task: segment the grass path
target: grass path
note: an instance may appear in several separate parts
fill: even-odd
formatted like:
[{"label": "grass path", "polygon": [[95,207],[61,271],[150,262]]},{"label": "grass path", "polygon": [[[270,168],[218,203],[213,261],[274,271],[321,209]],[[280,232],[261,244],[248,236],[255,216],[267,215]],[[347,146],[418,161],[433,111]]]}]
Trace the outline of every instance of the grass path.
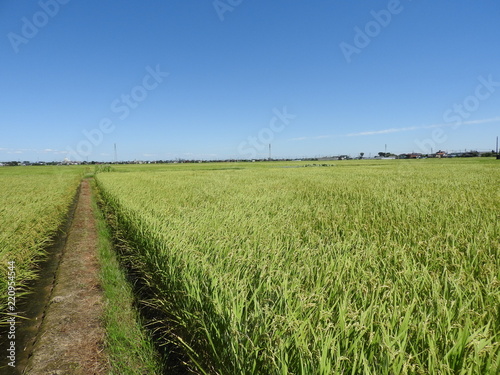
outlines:
[{"label": "grass path", "polygon": [[37,338],[25,369],[21,368],[16,369],[19,373],[31,375],[41,374],[114,375],[159,374],[163,372],[161,361],[144,328],[136,308],[135,296],[119,263],[114,250],[110,231],[94,197],[91,179],[83,179],[73,217],[70,225],[54,285]]},{"label": "grass path", "polygon": [[99,274],[99,263],[97,255],[98,241],[98,233],[91,202],[91,188],[88,180],[83,180],[80,195],[60,265],[57,274],[56,283],[34,349],[27,366],[26,374],[108,374],[108,361],[104,352],[105,338],[105,331],[102,320],[104,306]]}]

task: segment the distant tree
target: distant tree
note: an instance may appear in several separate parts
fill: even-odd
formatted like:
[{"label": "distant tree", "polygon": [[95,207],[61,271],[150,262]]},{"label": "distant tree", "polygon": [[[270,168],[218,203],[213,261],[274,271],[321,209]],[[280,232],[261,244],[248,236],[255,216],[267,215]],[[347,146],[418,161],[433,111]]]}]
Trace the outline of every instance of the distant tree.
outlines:
[{"label": "distant tree", "polygon": [[361,152],[360,155],[360,159],[363,159],[364,153],[365,152]]}]

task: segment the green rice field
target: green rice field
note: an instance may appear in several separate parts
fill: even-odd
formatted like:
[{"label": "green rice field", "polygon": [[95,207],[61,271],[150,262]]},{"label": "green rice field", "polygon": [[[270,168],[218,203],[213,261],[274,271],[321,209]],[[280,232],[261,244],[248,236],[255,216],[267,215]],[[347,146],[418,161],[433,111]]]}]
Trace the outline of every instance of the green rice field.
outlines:
[{"label": "green rice field", "polygon": [[80,181],[83,169],[76,167],[1,167],[0,172],[0,307],[1,312],[6,311],[9,265],[14,263],[15,275],[13,281],[17,290],[16,297],[21,297],[26,293],[28,283],[37,277],[37,263],[43,258],[48,245],[52,242],[53,237],[64,222]]},{"label": "green rice field", "polygon": [[[169,340],[184,348],[197,372],[204,374],[374,374],[480,374],[495,375],[500,373],[500,161],[476,158],[449,160],[406,160],[329,162],[328,166],[304,167],[305,162],[259,163],[188,164],[113,167],[112,172],[96,174],[96,182],[105,206],[113,215],[117,231],[129,249],[127,254],[143,281],[152,291],[146,302],[163,316],[157,328]],[[70,180],[61,191],[70,192]]]}]

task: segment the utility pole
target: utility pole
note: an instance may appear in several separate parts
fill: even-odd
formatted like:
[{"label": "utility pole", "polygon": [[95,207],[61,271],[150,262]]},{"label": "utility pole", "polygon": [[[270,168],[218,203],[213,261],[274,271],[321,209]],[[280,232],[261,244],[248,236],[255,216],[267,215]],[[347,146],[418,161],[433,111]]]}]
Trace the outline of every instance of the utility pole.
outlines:
[{"label": "utility pole", "polygon": [[271,160],[271,155],[272,157],[271,150],[271,144],[269,144],[269,160]]},{"label": "utility pole", "polygon": [[498,156],[498,135],[496,138],[496,153]]},{"label": "utility pole", "polygon": [[114,145],[114,162],[117,163],[117,147],[115,142]]}]

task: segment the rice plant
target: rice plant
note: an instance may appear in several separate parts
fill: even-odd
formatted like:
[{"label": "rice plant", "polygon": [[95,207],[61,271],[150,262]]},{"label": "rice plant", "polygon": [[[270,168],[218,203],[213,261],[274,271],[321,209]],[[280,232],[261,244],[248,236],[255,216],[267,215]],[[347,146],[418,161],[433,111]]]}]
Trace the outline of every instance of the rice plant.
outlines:
[{"label": "rice plant", "polygon": [[494,374],[500,373],[500,259],[498,255],[500,234],[498,211],[500,207],[498,162],[491,160],[426,160],[422,161],[346,162],[330,168],[282,168],[280,164],[251,165],[243,164],[223,170],[201,166],[146,167],[121,169],[95,176],[106,206],[113,212],[121,234],[131,249],[129,256],[155,295],[146,302],[164,314],[164,332],[185,350],[200,373],[215,374]]},{"label": "rice plant", "polygon": [[80,180],[82,169],[73,167],[2,167],[0,172],[0,311],[4,314],[7,298],[7,288],[8,262],[15,262],[15,282],[18,298],[23,296],[28,291],[27,286],[31,280],[35,279],[37,274],[37,264],[43,257],[45,250],[64,221]]}]

